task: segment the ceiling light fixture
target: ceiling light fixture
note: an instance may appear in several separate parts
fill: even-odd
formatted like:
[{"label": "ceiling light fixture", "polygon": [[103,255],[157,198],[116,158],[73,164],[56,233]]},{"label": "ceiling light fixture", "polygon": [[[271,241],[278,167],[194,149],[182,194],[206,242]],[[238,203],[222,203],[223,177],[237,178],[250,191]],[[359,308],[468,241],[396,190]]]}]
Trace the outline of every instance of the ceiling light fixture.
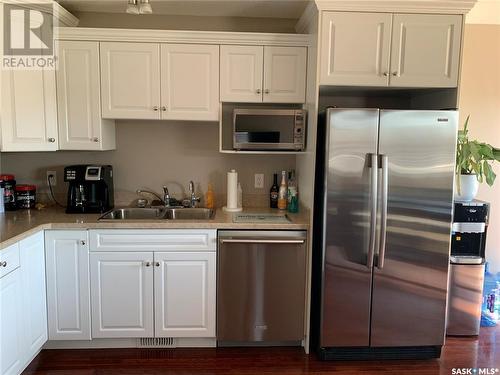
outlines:
[{"label": "ceiling light fixture", "polygon": [[152,12],[152,8],[149,0],[128,0],[128,2],[126,10],[127,13],[136,15],[139,14],[151,14]]},{"label": "ceiling light fixture", "polygon": [[128,0],[127,8],[126,9],[126,13],[131,14],[135,14],[135,15],[139,14],[139,9],[137,5],[137,0]]},{"label": "ceiling light fixture", "polygon": [[142,14],[151,14],[152,12],[152,8],[150,4],[149,0],[141,0],[139,8],[139,13]]}]

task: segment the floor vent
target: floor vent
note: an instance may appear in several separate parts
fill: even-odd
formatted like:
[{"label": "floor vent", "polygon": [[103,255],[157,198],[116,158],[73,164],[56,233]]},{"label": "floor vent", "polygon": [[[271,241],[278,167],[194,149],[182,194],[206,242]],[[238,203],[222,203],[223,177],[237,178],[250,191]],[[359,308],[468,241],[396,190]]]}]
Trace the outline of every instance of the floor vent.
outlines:
[{"label": "floor vent", "polygon": [[137,341],[137,347],[142,348],[175,348],[176,346],[176,340],[173,338],[168,337],[165,337],[161,338],[139,338]]}]

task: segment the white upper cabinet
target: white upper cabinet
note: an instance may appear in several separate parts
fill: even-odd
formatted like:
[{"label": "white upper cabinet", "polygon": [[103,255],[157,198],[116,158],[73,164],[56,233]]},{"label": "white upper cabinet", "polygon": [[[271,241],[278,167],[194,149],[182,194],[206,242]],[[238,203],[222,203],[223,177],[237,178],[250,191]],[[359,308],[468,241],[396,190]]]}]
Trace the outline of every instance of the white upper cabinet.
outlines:
[{"label": "white upper cabinet", "polygon": [[219,109],[219,45],[167,44],[161,44],[161,118],[176,120],[198,120],[217,121]]},{"label": "white upper cabinet", "polygon": [[216,278],[216,252],[154,252],[155,268],[154,274],[155,302],[155,337],[215,337],[216,294],[215,290]]},{"label": "white upper cabinet", "polygon": [[146,337],[153,337],[154,333],[153,312],[153,252],[98,252],[90,254],[91,279],[92,336],[92,338]]},{"label": "white upper cabinet", "polygon": [[359,13],[337,12],[327,12],[323,17],[321,35],[320,79],[321,84],[328,85],[386,86],[389,81],[389,60],[391,37],[392,14],[383,13]]},{"label": "white upper cabinet", "polygon": [[390,82],[391,86],[410,87],[456,87],[458,83],[461,35],[462,31],[462,15],[395,14],[393,22],[391,66],[391,73]]},{"label": "white upper cabinet", "polygon": [[2,70],[1,107],[2,122],[1,127],[1,151],[56,151],[58,146],[55,70],[50,70]]},{"label": "white upper cabinet", "polygon": [[86,41],[58,41],[57,46],[58,56],[57,87],[59,134],[59,149],[64,150],[107,150],[115,148],[115,126],[114,121],[101,119],[100,83],[99,58],[99,43]]},{"label": "white upper cabinet", "polygon": [[158,44],[152,43],[142,43],[100,42],[102,118],[129,119],[160,119],[160,49]]},{"label": "white upper cabinet", "polygon": [[305,103],[307,52],[307,47],[236,46],[230,45],[222,45],[221,50],[221,102],[251,102],[258,103],[262,102],[275,103]]},{"label": "white upper cabinet", "polygon": [[306,47],[278,47],[264,46],[264,80],[263,101],[271,103],[305,103],[306,81],[307,51]]},{"label": "white upper cabinet", "polygon": [[223,102],[262,102],[263,71],[264,51],[262,46],[251,46],[221,45],[220,52],[221,57],[220,68],[221,75],[220,80],[220,100]]},{"label": "white upper cabinet", "polygon": [[320,85],[399,87],[456,87],[458,83],[458,75],[462,26],[462,15],[392,14],[388,13],[331,12],[325,12],[322,18],[320,64]]},{"label": "white upper cabinet", "polygon": [[45,231],[47,290],[48,328],[50,340],[91,340],[90,293],[88,233],[86,230],[62,230],[54,231]]}]

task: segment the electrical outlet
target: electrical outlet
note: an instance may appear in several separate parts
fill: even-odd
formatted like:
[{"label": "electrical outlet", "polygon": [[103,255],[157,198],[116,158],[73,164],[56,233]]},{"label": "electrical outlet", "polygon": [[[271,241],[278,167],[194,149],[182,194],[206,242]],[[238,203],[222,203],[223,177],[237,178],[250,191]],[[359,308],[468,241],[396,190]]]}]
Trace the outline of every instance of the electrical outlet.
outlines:
[{"label": "electrical outlet", "polygon": [[57,185],[57,175],[56,171],[52,171],[48,170],[46,172],[46,176],[47,184],[48,186],[48,182],[49,176],[52,176],[50,182],[53,187]]},{"label": "electrical outlet", "polygon": [[264,174],[255,174],[254,177],[255,182],[254,183],[255,188],[261,189],[264,188]]}]

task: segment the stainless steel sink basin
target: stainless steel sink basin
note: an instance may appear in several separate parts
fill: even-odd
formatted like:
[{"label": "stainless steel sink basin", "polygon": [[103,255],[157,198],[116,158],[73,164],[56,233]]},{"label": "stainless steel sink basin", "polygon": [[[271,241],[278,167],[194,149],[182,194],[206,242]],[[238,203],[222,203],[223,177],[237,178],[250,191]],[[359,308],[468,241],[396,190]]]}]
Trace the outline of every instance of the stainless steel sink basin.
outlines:
[{"label": "stainless steel sink basin", "polygon": [[213,218],[215,211],[211,209],[205,208],[174,208],[172,209],[166,209],[166,219],[173,220],[208,220]]},{"label": "stainless steel sink basin", "polygon": [[163,207],[147,208],[131,208],[119,208],[109,211],[99,218],[99,220],[180,220],[209,220],[213,218],[215,211],[207,208],[167,208]]},{"label": "stainless steel sink basin", "polygon": [[156,208],[124,208],[114,209],[106,213],[98,219],[100,220],[148,220],[163,219],[165,215],[165,207],[158,207]]}]

